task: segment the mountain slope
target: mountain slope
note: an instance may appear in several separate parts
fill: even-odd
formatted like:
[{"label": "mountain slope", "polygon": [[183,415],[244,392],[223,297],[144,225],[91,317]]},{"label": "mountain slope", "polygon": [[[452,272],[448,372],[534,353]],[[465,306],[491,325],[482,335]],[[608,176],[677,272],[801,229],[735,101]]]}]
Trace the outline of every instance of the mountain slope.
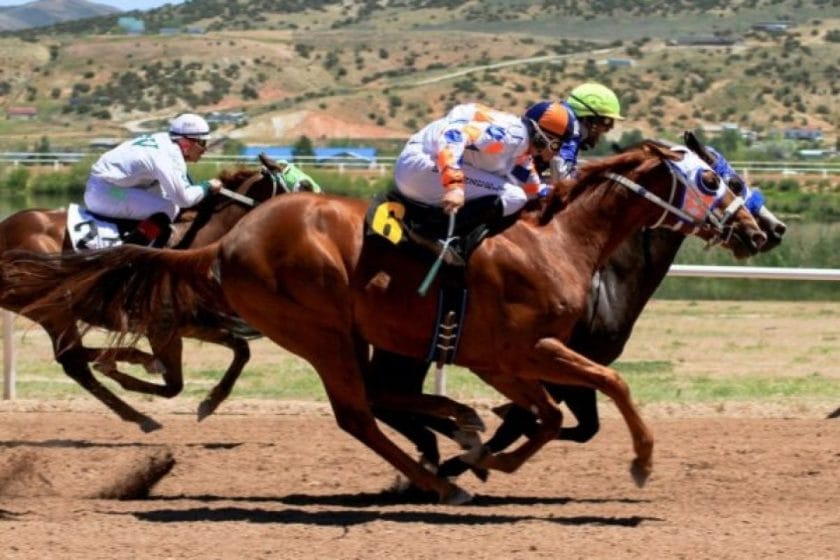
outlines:
[{"label": "mountain slope", "polygon": [[39,27],[46,27],[57,23],[119,13],[118,9],[113,7],[83,0],[38,0],[18,6],[0,8],[0,31],[17,30]]}]

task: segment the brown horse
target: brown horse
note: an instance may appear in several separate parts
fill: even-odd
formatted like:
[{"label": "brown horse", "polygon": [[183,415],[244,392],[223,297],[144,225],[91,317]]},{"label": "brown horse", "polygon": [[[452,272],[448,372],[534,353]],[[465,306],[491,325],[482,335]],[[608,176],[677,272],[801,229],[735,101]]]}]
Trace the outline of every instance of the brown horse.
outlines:
[{"label": "brown horse", "polygon": [[[96,368],[128,390],[167,397],[176,396],[183,388],[181,336],[186,336],[226,346],[232,350],[233,358],[219,383],[213,387],[199,408],[199,421],[211,413],[229,394],[236,380],[250,357],[247,337],[257,333],[195,321],[180,328],[177,337],[154,335],[150,337],[151,354],[130,347],[105,349],[84,347],[73,318],[44,317],[38,320],[53,340],[55,356],[67,374],[124,420],[136,423],[146,432],[159,428],[160,424],[135,410],[98,381],[87,365],[92,362]],[[223,172],[220,177],[226,189],[234,193],[238,200],[222,195],[210,197],[188,213],[187,219],[175,223],[176,248],[204,246],[218,239],[253,207],[280,192],[274,163],[266,157],[263,162],[265,169],[258,171],[243,169]],[[0,254],[19,249],[50,255],[72,250],[66,232],[67,210],[28,209],[17,212],[0,223]],[[39,286],[23,293],[15,286],[5,285],[0,292],[0,306],[19,313],[39,297]],[[117,368],[118,361],[142,364],[149,371],[162,373],[164,384],[151,383],[120,372]],[[91,325],[106,326],[101,323],[91,318]],[[73,340],[72,344],[64,345],[62,340]]]},{"label": "brown horse", "polygon": [[[321,377],[339,425],[404,473],[419,489],[436,492],[442,502],[459,504],[470,497],[463,490],[423,468],[383,434],[376,424],[363,381],[370,345],[416,358],[426,355],[436,315],[436,300],[415,295],[429,264],[397,250],[385,239],[365,237],[363,223],[366,201],[303,194],[277,198],[253,211],[217,243],[202,249],[176,252],[127,246],[85,257],[69,256],[58,261],[17,255],[0,259],[0,282],[53,282],[54,290],[32,308],[36,314],[110,315],[110,323],[142,333],[159,322],[193,315],[197,309],[229,308],[266,336],[310,362]],[[746,208],[729,205],[736,197],[722,185],[720,205],[709,209],[696,181],[679,181],[674,165],[690,157],[652,142],[634,150],[585,165],[562,211],[553,199],[539,220],[527,215],[502,233],[485,241],[472,255],[466,274],[470,294],[456,363],[470,369],[512,401],[538,413],[538,433],[512,452],[483,457],[477,465],[511,472],[561,431],[562,415],[543,389],[542,382],[580,385],[598,389],[614,400],[629,427],[635,452],[631,473],[640,485],[652,470],[653,437],[630,397],[629,388],[617,373],[570,350],[564,343],[585,308],[592,275],[623,240],[643,226],[666,225],[712,240],[726,239],[725,244],[737,257],[756,253],[766,238]],[[680,209],[680,201],[693,203],[701,216],[695,220]],[[706,164],[694,164],[697,175],[717,177]],[[678,206],[661,206],[663,200],[671,200]]]}]

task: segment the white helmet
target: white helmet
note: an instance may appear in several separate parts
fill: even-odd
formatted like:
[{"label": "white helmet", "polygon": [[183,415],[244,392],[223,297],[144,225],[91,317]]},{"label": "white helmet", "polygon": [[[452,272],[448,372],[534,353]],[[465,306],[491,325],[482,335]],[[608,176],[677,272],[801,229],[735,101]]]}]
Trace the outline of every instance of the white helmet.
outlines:
[{"label": "white helmet", "polygon": [[210,131],[209,125],[205,119],[197,114],[189,113],[185,113],[178,116],[171,121],[169,131],[170,135],[182,136],[190,138],[201,139],[208,139]]}]

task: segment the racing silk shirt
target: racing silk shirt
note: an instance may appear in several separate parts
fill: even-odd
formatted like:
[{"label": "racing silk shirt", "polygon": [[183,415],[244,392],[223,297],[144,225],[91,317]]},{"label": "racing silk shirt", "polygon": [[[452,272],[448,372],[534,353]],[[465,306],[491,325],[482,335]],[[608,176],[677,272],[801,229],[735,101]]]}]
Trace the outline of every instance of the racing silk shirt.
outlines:
[{"label": "racing silk shirt", "polygon": [[124,142],[101,156],[92,167],[90,177],[118,187],[135,187],[149,189],[157,185],[162,195],[176,205],[183,208],[192,207],[203,199],[207,192],[207,188],[199,185],[192,185],[187,174],[187,166],[179,146],[174,143],[167,132],[163,132],[150,135],[146,135]]},{"label": "racing silk shirt", "polygon": [[445,117],[429,124],[409,139],[409,143],[422,143],[425,152],[432,155],[439,169],[442,186],[446,189],[464,187],[464,173],[462,167],[466,165],[506,178],[510,183],[520,186],[529,197],[536,196],[541,184],[529,152],[529,140],[527,130],[520,118],[514,115],[494,110],[481,104],[463,104],[454,107]]},{"label": "racing silk shirt", "polygon": [[570,121],[569,129],[571,132],[569,139],[562,143],[561,147],[554,159],[553,166],[555,166],[561,177],[569,176],[576,169],[578,156],[582,139],[580,122],[573,110],[567,103],[563,102],[563,104],[568,110]]}]

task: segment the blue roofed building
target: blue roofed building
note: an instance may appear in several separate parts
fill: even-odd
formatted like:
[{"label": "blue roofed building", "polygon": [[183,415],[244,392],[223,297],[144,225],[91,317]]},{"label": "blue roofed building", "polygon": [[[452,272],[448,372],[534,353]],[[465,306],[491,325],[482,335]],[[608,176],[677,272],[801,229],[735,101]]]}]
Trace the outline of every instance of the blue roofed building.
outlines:
[{"label": "blue roofed building", "polygon": [[327,165],[370,168],[375,166],[377,162],[377,149],[373,147],[323,147],[319,148],[313,148],[316,165]]}]

